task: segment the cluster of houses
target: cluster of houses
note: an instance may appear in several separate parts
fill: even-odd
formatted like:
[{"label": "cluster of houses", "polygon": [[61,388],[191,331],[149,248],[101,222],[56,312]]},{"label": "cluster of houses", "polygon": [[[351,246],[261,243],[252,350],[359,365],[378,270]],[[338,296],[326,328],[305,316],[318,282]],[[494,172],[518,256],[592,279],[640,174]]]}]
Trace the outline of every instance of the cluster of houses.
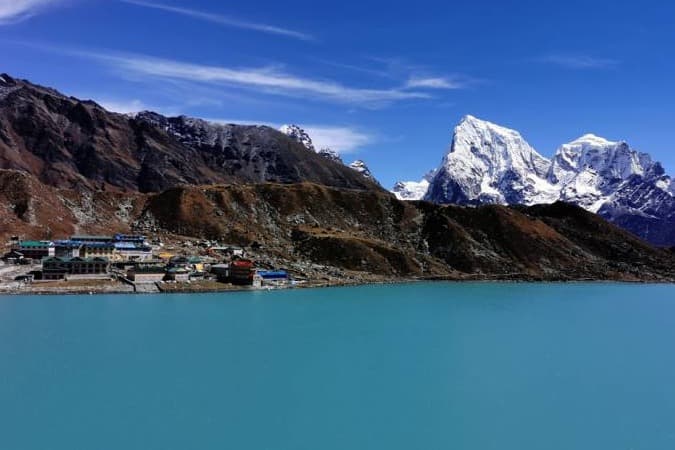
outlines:
[{"label": "cluster of houses", "polygon": [[184,282],[208,278],[213,278],[220,282],[257,287],[288,285],[291,281],[288,272],[281,270],[259,270],[251,259],[247,259],[243,248],[216,244],[201,249],[202,256],[189,256],[175,255],[162,249],[160,245],[151,245],[145,236],[137,235],[116,234],[112,236],[99,236],[77,235],[65,240],[13,240],[10,251],[1,258],[8,264],[41,264],[41,270],[34,272],[35,280],[71,280],[116,278],[133,283]]}]

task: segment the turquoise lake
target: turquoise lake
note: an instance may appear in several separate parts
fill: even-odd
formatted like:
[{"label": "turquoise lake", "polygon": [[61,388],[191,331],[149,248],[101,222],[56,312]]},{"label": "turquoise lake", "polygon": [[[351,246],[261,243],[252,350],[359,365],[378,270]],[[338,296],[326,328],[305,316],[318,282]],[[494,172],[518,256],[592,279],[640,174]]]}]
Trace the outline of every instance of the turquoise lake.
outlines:
[{"label": "turquoise lake", "polygon": [[601,450],[675,449],[675,285],[579,284],[428,283],[384,286],[197,295],[0,297],[0,450],[265,449],[311,450],[398,449]]}]

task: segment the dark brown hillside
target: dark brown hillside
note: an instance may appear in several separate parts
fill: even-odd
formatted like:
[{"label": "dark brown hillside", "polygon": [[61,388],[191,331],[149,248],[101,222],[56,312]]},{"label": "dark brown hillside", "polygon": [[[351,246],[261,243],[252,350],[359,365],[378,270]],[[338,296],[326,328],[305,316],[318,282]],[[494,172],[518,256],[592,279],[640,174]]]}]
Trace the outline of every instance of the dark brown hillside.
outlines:
[{"label": "dark brown hillside", "polygon": [[649,246],[597,216],[576,207],[560,205],[519,209],[499,206],[472,208],[401,202],[383,192],[344,190],[303,183],[294,185],[215,186],[202,188],[181,187],[151,198],[139,222],[141,226],[152,226],[183,234],[220,238],[246,244],[255,240],[263,242],[273,252],[349,269],[393,275],[421,276],[464,275],[488,278],[545,279],[670,279],[673,275],[673,254]]},{"label": "dark brown hillside", "polygon": [[273,182],[290,183],[305,181],[343,188],[381,189],[353,170],[309,151],[300,144],[272,128],[260,126],[221,125],[184,117],[169,118],[153,113],[142,113],[133,117],[109,112],[92,101],[83,101],[3,74],[0,89],[0,169],[16,169],[32,174],[44,183],[58,188],[126,191],[159,192],[180,184],[247,183]]},{"label": "dark brown hillside", "polygon": [[98,192],[93,194],[52,188],[25,173],[0,170],[0,238],[18,235],[28,238],[62,237],[75,232],[92,233],[139,231],[150,234],[160,233],[170,239],[205,238],[246,245],[261,242],[267,256],[291,264],[309,265],[318,264],[346,270],[389,277],[422,277],[464,279],[576,280],[585,279],[672,281],[675,277],[675,254],[651,247],[630,234],[579,208],[563,204],[527,208],[439,206],[424,202],[401,202],[385,191],[341,189],[311,183],[196,186],[178,186],[159,194]]}]

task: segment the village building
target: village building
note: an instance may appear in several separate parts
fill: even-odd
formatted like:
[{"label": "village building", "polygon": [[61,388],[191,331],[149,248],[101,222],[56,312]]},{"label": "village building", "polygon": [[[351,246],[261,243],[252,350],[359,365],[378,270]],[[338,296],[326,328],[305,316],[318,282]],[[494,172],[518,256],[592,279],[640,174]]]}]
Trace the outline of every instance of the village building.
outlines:
[{"label": "village building", "polygon": [[115,254],[115,245],[111,242],[86,242],[82,247],[80,251],[80,256],[86,258],[93,258],[100,257],[109,259],[113,259]]},{"label": "village building", "polygon": [[208,255],[215,256],[219,255],[222,256],[226,256],[243,258],[245,256],[245,252],[243,248],[236,246],[227,245],[223,246],[219,245],[215,245],[207,248]]},{"label": "village building", "polygon": [[164,280],[166,274],[166,270],[161,267],[136,267],[127,271],[127,278],[132,281],[136,283],[153,283],[158,282]]},{"label": "village building", "polygon": [[115,251],[116,260],[125,261],[142,261],[151,260],[153,257],[152,247],[140,243],[128,241],[118,241],[113,244]]},{"label": "village building", "polygon": [[187,267],[189,263],[189,258],[185,256],[175,256],[169,259],[169,265],[172,267],[188,268]]},{"label": "village building", "polygon": [[183,268],[191,272],[204,272],[204,263],[202,258],[198,256],[174,256],[169,261],[169,267],[174,268]]},{"label": "village building", "polygon": [[25,258],[24,254],[16,250],[12,250],[1,257],[3,261],[8,264],[28,264],[32,263],[32,259],[28,258]]},{"label": "village building", "polygon": [[259,278],[262,286],[284,286],[289,283],[290,279],[288,272],[281,270],[274,271],[257,271],[256,274]]},{"label": "village building", "polygon": [[43,260],[42,271],[42,279],[47,280],[80,279],[100,279],[109,278],[110,263],[108,259],[98,257],[94,258],[72,257],[74,258],[58,257],[50,257]]},{"label": "village building", "polygon": [[202,258],[198,256],[192,256],[188,258],[188,268],[189,268],[196,272],[204,272],[204,263]]},{"label": "village building", "polygon": [[234,284],[247,285],[252,285],[254,273],[253,262],[249,260],[240,259],[240,260],[233,261],[230,265],[230,282]]},{"label": "village building", "polygon": [[113,242],[113,236],[106,236],[84,235],[75,235],[71,237],[71,241],[79,242],[84,243],[109,243]]},{"label": "village building", "polygon": [[152,259],[148,260],[132,260],[128,261],[124,260],[116,260],[111,262],[114,267],[122,271],[126,272],[133,269],[138,268],[161,268],[163,271],[166,267],[164,261],[156,259]]},{"label": "village building", "polygon": [[55,256],[55,247],[53,242],[49,241],[43,241],[29,240],[27,241],[21,241],[17,244],[12,249],[22,254],[26,258],[40,260],[43,258]]},{"label": "village building", "polygon": [[55,257],[77,257],[81,256],[81,250],[84,244],[68,240],[60,240],[54,241],[55,249]]},{"label": "village building", "polygon": [[217,277],[217,281],[222,282],[230,282],[230,264],[215,264],[210,266],[210,272]]},{"label": "village building", "polygon": [[165,252],[167,251],[163,252],[160,252],[158,255],[159,258],[164,261],[169,261],[176,256],[174,255],[176,254],[169,252]]},{"label": "village building", "polygon": [[113,242],[126,242],[136,244],[140,246],[146,245],[147,240],[146,236],[142,235],[135,235],[119,234],[120,233],[113,235]]},{"label": "village building", "polygon": [[166,271],[165,279],[168,281],[185,282],[189,281],[190,277],[190,273],[187,269],[179,267],[172,267]]}]

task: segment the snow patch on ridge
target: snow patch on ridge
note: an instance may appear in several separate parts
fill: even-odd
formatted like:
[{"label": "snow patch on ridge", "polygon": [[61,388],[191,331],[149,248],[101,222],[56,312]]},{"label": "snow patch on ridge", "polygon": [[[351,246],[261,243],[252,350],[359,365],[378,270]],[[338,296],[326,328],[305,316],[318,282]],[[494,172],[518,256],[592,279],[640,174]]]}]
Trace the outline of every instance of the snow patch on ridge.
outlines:
[{"label": "snow patch on ridge", "polygon": [[399,200],[407,200],[411,201],[420,200],[424,198],[433,179],[437,172],[437,169],[434,169],[425,174],[421,181],[397,181],[391,191]]},{"label": "snow patch on ridge", "polygon": [[283,133],[302,144],[310,151],[316,151],[311,138],[307,132],[303,129],[297,125],[284,125],[278,129]]}]

